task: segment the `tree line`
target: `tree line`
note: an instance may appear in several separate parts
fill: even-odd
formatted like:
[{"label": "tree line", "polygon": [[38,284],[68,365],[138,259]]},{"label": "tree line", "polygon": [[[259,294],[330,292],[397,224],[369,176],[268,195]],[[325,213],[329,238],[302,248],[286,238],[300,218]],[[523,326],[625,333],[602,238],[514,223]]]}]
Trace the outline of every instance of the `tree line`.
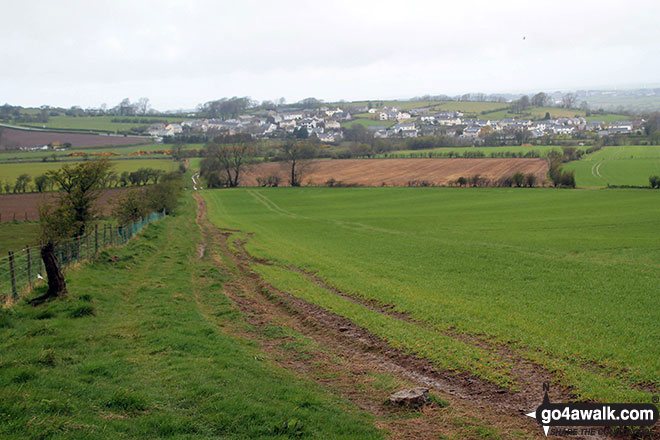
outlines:
[{"label": "tree line", "polygon": [[[204,157],[200,165],[200,174],[209,188],[230,187],[238,187],[246,169],[257,162],[257,149],[251,144],[227,145],[222,145],[211,141],[205,148]],[[288,185],[300,186],[305,175],[312,169],[313,159],[318,157],[319,148],[317,144],[305,141],[289,141],[279,145],[270,160],[282,163],[282,167],[286,172]],[[262,177],[265,186],[275,186],[279,185],[279,179],[272,176]]]},{"label": "tree line", "polygon": [[[104,174],[100,185],[105,189],[133,186],[142,186],[152,184],[158,184],[162,177],[167,174],[166,170],[150,168],[139,168],[138,170],[130,172],[126,171],[119,173],[115,171],[111,170]],[[38,192],[38,193],[63,190],[58,180],[54,179],[51,171],[37,176],[33,179],[29,174],[25,173],[21,174],[13,182],[6,180],[0,184],[0,194],[3,190],[7,194],[14,193],[12,194],[31,192]]]}]

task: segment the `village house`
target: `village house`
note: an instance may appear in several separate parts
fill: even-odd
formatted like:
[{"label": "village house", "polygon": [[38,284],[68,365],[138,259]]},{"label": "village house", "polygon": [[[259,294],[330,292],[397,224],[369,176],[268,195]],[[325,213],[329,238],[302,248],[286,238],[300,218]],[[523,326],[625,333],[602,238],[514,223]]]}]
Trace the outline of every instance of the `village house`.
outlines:
[{"label": "village house", "polygon": [[414,123],[398,123],[392,127],[387,130],[388,137],[393,135],[397,135],[403,137],[418,137],[418,131]]},{"label": "village house", "polygon": [[284,120],[279,123],[279,127],[287,131],[293,132],[296,126],[296,121],[295,119],[291,119],[289,120]]},{"label": "village house", "polygon": [[341,124],[337,121],[331,120],[326,120],[324,124],[325,124],[326,131],[327,130],[334,129],[338,129],[337,130],[341,128]]}]

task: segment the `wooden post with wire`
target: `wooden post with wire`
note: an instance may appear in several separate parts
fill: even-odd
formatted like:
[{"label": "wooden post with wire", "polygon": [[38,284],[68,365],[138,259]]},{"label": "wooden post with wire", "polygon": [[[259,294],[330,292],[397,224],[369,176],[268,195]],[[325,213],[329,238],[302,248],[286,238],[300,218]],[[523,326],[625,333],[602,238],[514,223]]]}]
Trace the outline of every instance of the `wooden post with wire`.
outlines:
[{"label": "wooden post with wire", "polygon": [[27,253],[27,272],[28,282],[31,289],[32,287],[32,271],[31,256],[30,247],[28,246],[26,247]]},{"label": "wooden post with wire", "polygon": [[9,251],[10,274],[11,279],[12,293],[14,298],[18,297],[17,296],[16,280],[15,275],[14,257],[14,253],[11,251]]}]

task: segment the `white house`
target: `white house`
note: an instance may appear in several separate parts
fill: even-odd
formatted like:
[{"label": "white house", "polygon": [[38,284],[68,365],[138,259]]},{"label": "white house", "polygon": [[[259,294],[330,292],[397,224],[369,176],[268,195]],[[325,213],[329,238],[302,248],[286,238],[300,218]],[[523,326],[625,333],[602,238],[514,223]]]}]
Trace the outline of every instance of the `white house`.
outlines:
[{"label": "white house", "polygon": [[341,124],[337,121],[332,120],[329,120],[325,121],[325,127],[327,130],[334,129],[339,129],[341,128]]}]

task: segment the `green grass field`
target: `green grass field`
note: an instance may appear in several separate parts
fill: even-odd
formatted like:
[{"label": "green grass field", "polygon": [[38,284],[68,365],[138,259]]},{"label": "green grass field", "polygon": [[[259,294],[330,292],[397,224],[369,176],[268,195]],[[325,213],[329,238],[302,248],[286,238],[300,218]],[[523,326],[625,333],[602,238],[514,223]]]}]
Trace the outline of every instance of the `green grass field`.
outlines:
[{"label": "green grass field", "polygon": [[[145,151],[152,152],[158,150],[172,150],[173,144],[140,144],[142,145],[103,147],[89,147],[73,148],[60,151],[20,151],[12,150],[0,152],[0,162],[13,161],[37,161],[41,160],[45,157],[49,160],[55,155],[59,158],[65,158],[67,154],[74,153],[86,153],[91,155],[95,153],[112,152],[119,154],[122,156],[126,156],[137,151]],[[204,148],[204,144],[186,144],[183,149],[200,149]]]},{"label": "green grass field", "polygon": [[[49,438],[57,439],[160,438],[193,439],[284,439],[293,438],[328,439],[378,439],[383,437],[373,426],[371,418],[347,403],[329,394],[318,385],[280,368],[250,340],[229,335],[222,328],[241,325],[242,317],[221,292],[228,275],[209,263],[199,262],[195,256],[199,231],[194,224],[193,199],[187,197],[180,215],[166,218],[150,226],[124,248],[105,250],[95,262],[67,273],[69,293],[66,297],[37,308],[20,303],[11,309],[0,309],[0,434],[3,439]],[[110,255],[120,258],[116,263],[109,262]]]},{"label": "green grass field", "polygon": [[[418,108],[430,108],[432,112],[460,111],[471,117],[475,117],[479,119],[498,120],[506,118],[527,119],[539,120],[545,117],[547,111],[552,118],[579,117],[585,117],[586,112],[578,109],[565,109],[557,107],[533,107],[521,114],[517,113],[512,113],[506,109],[511,104],[507,103],[485,102],[455,101],[382,101],[388,107],[396,107],[403,111],[407,111]],[[609,113],[601,115],[597,115],[586,117],[587,121],[601,121],[610,122],[629,119],[630,116]],[[353,116],[364,119],[369,119],[375,115],[365,113],[361,113]],[[367,101],[351,103],[351,104],[367,106]],[[381,101],[373,101],[379,104]]]},{"label": "green grass field", "polygon": [[614,114],[602,114],[591,116],[587,116],[585,111],[577,109],[566,109],[555,107],[533,107],[521,114],[513,113],[506,110],[502,110],[479,115],[479,119],[498,120],[506,118],[527,119],[539,120],[544,118],[547,112],[552,119],[561,118],[584,117],[589,121],[603,121],[607,123],[622,120],[630,119],[631,116]]},{"label": "green grass field", "polygon": [[[26,173],[33,178],[50,170],[58,169],[65,164],[74,165],[79,162],[36,162],[32,163],[0,164],[0,181],[4,183],[8,181],[13,183],[19,175]],[[110,162],[113,164],[113,170],[118,173],[125,171],[134,171],[140,168],[151,168],[172,171],[177,168],[177,163],[170,159],[132,159],[128,160],[115,160]]]},{"label": "green grass field", "polygon": [[[435,111],[460,111],[468,113],[478,113],[482,111],[493,110],[499,108],[506,107],[508,103],[481,102],[459,101],[413,101],[391,100],[387,101],[375,100],[371,103],[376,108],[380,110],[382,106],[395,107],[403,111],[407,111],[419,108],[431,108]],[[367,106],[369,101],[357,101],[349,104],[359,106]],[[335,105],[344,105],[347,103],[334,103]],[[328,103],[327,106],[332,106],[332,103]]]},{"label": "green grass field", "polygon": [[26,247],[26,245],[32,245],[37,241],[40,229],[38,222],[7,222],[3,223],[0,223],[0,258],[6,257],[9,251],[17,251]]},{"label": "green grass field", "polygon": [[577,185],[581,187],[600,187],[614,185],[649,186],[649,175],[660,175],[660,146],[610,146],[585,156],[579,161],[567,163],[565,169],[575,171]]},{"label": "green grass field", "polygon": [[[111,132],[129,130],[133,128],[150,124],[141,123],[140,120],[148,120],[152,123],[160,122],[165,120],[169,122],[181,122],[181,118],[171,117],[162,117],[138,116],[134,117],[120,116],[95,116],[81,117],[59,116],[53,116],[45,123],[38,123],[20,124],[26,126],[40,128],[72,129],[83,130],[98,130]],[[130,122],[112,122],[113,119],[130,119],[134,121]]]},{"label": "green grass field", "polygon": [[[660,385],[660,314],[655,293],[660,276],[659,237],[656,224],[660,211],[660,192],[629,190],[592,191],[539,189],[360,188],[356,189],[303,188],[204,190],[211,220],[218,225],[254,234],[248,239],[247,250],[253,255],[271,260],[277,264],[254,266],[273,285],[349,318],[402,349],[430,359],[439,367],[465,371],[504,387],[519,388],[511,373],[512,365],[489,350],[447,336],[447,332],[475,335],[507,345],[525,358],[537,362],[554,372],[558,381],[573,388],[578,398],[611,401],[650,401],[650,396],[638,384]],[[324,290],[298,273],[285,269],[291,265],[314,273],[326,283],[353,296],[392,305],[424,325],[416,325],[380,314]]]}]

